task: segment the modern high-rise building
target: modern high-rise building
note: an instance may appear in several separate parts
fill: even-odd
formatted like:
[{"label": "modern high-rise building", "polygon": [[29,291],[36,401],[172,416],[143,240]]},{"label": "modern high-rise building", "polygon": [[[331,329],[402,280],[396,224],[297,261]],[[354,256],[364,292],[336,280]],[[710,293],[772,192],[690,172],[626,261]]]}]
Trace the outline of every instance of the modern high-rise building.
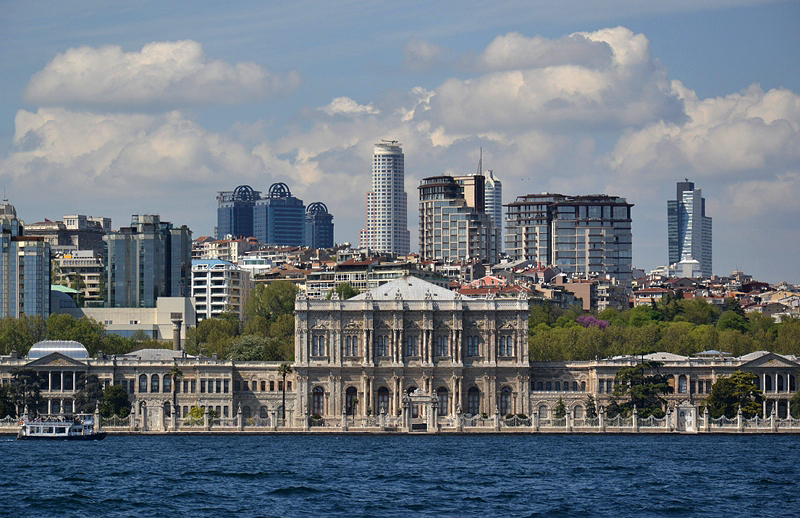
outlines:
[{"label": "modern high-rise building", "polygon": [[486,213],[489,214],[495,227],[498,231],[501,245],[497,252],[502,252],[503,212],[502,189],[502,182],[494,175],[492,170],[488,170],[484,175],[485,179],[485,193]]},{"label": "modern high-rise building", "polygon": [[401,145],[398,141],[383,140],[374,145],[374,151],[372,169],[372,191],[367,193],[366,228],[360,232],[360,247],[380,252],[396,253],[402,255],[408,254],[410,250],[410,237],[407,220],[407,195],[404,189],[404,156]]},{"label": "modern high-rise building", "polygon": [[231,312],[237,314],[242,321],[245,315],[244,311],[251,291],[253,282],[249,270],[240,267],[230,262],[216,259],[209,260],[192,260],[192,271],[191,295],[196,301],[196,309],[197,321],[216,316],[224,312]]},{"label": "modern high-rise building", "polygon": [[117,232],[108,233],[103,239],[106,243],[105,259],[106,307],[155,307],[157,298],[162,297],[190,297],[191,257],[191,231],[185,226],[174,228],[171,223],[160,221],[159,215],[132,215],[131,227],[123,227]]},{"label": "modern high-rise building", "polygon": [[24,236],[24,222],[18,219],[14,206],[3,200],[0,211],[0,317],[40,316],[44,318],[50,314],[50,245],[42,236]]},{"label": "modern high-rise building", "polygon": [[284,183],[275,183],[269,189],[267,197],[256,200],[253,215],[253,226],[254,236],[262,244],[289,246],[303,246],[305,242],[304,238],[306,221],[305,206],[303,201],[293,196],[288,186]]},{"label": "modern high-rise building", "polygon": [[524,259],[559,268],[565,274],[608,275],[623,283],[629,283],[631,279],[632,259],[631,205],[623,198],[605,195],[567,196],[556,194],[532,194],[518,197],[516,201],[507,205],[505,252],[514,260]]},{"label": "modern high-rise building", "polygon": [[499,231],[494,225],[490,215],[485,212],[485,197],[484,175],[477,175],[465,176],[440,176],[425,178],[419,187],[419,250],[421,259],[426,260],[440,259],[448,261],[472,261],[477,260],[494,264],[499,261]]},{"label": "modern high-rise building", "polygon": [[326,205],[321,202],[314,202],[309,205],[306,211],[305,245],[315,249],[333,248],[334,244],[334,231],[333,216],[329,213]]},{"label": "modern high-rise building", "polygon": [[228,234],[234,238],[245,238],[254,236],[254,211],[256,201],[261,199],[261,192],[253,190],[249,185],[240,185],[233,191],[220,191],[217,196],[218,206],[217,225],[216,236],[218,240],[224,239]]},{"label": "modern high-rise building", "polygon": [[49,243],[53,252],[60,250],[64,251],[73,250],[90,250],[98,257],[102,256],[104,247],[102,236],[111,231],[111,218],[73,214],[63,216],[63,221],[52,221],[48,220],[25,225],[25,236],[41,236]]},{"label": "modern high-rise building", "polygon": [[695,260],[699,262],[701,274],[705,277],[710,277],[712,273],[712,218],[705,215],[705,200],[702,196],[702,190],[694,188],[694,183],[687,180],[677,183],[676,200],[668,200],[668,242],[669,264],[675,264],[683,260]]}]

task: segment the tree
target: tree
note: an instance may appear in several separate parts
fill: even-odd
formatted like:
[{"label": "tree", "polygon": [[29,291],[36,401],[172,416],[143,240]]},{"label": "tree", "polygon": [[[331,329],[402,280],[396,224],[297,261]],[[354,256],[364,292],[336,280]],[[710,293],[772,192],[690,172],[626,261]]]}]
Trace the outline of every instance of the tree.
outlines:
[{"label": "tree", "polygon": [[558,419],[565,418],[567,411],[562,397],[559,397],[558,401],[556,405],[553,410],[553,414],[554,418]]},{"label": "tree", "polygon": [[345,300],[350,298],[360,293],[360,291],[354,287],[348,282],[344,282],[335,286],[335,288],[329,292],[326,298],[329,300],[331,299],[334,292],[338,295],[340,300]]},{"label": "tree", "polygon": [[719,378],[712,386],[711,392],[705,402],[712,417],[717,418],[723,415],[729,418],[736,416],[740,408],[745,417],[749,418],[761,413],[762,392],[758,388],[755,383],[757,376],[752,373],[737,370],[731,376]]},{"label": "tree", "polygon": [[288,281],[275,281],[266,286],[262,284],[257,285],[252,292],[245,308],[247,319],[257,316],[261,316],[271,323],[278,315],[285,314],[292,314],[294,310],[294,303],[298,290],[297,286]]},{"label": "tree", "polygon": [[664,408],[665,400],[661,395],[673,392],[665,375],[659,373],[658,368],[663,364],[655,361],[646,361],[634,366],[624,367],[618,370],[615,378],[618,383],[614,387],[613,394],[614,402],[618,399],[626,399],[627,401],[619,405],[623,414],[630,415],[634,404],[640,416],[645,418],[651,415],[660,418],[665,415]]},{"label": "tree", "polygon": [[76,395],[75,404],[75,412],[87,414],[93,413],[98,403],[102,398],[103,392],[103,387],[96,374],[91,374],[87,376],[81,375],[78,381],[79,391]]},{"label": "tree", "polygon": [[262,336],[252,335],[242,335],[232,341],[230,349],[230,358],[235,361],[279,361],[284,359],[281,352],[282,344],[278,339],[273,337],[267,338]]},{"label": "tree", "polygon": [[287,375],[291,373],[292,369],[288,363],[282,363],[279,368],[278,372],[282,377],[282,414],[284,414],[280,417],[285,419],[285,412],[286,390],[286,379]]},{"label": "tree", "polygon": [[187,338],[187,348],[193,346],[194,352],[208,356],[215,354],[221,359],[229,358],[231,342],[238,334],[239,322],[226,318],[211,317],[203,320],[198,324],[192,336],[194,344]]},{"label": "tree", "polygon": [[13,399],[13,393],[9,384],[0,384],[0,418],[8,416],[16,416],[16,411]]},{"label": "tree", "polygon": [[177,385],[180,379],[183,375],[182,371],[177,365],[173,365],[166,373],[170,378],[172,382],[171,384],[172,390],[172,398],[173,408],[177,407]]},{"label": "tree", "polygon": [[598,417],[596,404],[594,396],[590,393],[587,397],[586,402],[586,412],[585,414],[587,419],[594,419]]},{"label": "tree", "polygon": [[29,414],[35,415],[39,406],[42,401],[41,392],[42,380],[34,369],[25,368],[13,370],[11,382],[12,402],[17,406],[17,415],[22,414],[27,409]]},{"label": "tree", "polygon": [[104,389],[98,405],[100,413],[103,417],[112,417],[110,416],[126,417],[130,414],[131,404],[129,400],[128,395],[120,385],[110,385]]},{"label": "tree", "polygon": [[749,324],[748,320],[737,312],[730,310],[726,310],[720,315],[716,325],[719,332],[730,329],[745,333],[749,331]]},{"label": "tree", "polygon": [[790,401],[789,406],[791,416],[796,419],[800,418],[800,390],[793,395]]}]

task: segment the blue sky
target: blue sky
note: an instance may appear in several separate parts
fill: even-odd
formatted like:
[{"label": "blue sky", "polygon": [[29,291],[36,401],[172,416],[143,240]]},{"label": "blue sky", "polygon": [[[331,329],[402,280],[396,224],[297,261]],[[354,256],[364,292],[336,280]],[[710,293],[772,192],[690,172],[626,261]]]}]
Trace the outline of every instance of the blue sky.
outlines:
[{"label": "blue sky", "polygon": [[702,189],[714,222],[714,272],[722,275],[739,268],[766,280],[800,282],[796,262],[800,248],[800,2],[694,0],[666,2],[623,0],[596,2],[509,1],[490,6],[484,2],[299,2],[127,2],[124,6],[99,2],[0,2],[0,85],[0,180],[21,217],[31,222],[75,212],[112,217],[115,228],[127,224],[132,213],[158,213],[175,224],[188,224],[196,236],[211,234],[215,221],[215,193],[245,183],[264,191],[275,181],[284,181],[304,202],[324,201],[335,216],[337,242],[354,241],[364,224],[365,194],[369,187],[372,143],[382,138],[399,139],[404,145],[412,243],[416,243],[416,185],[424,176],[475,171],[481,146],[485,165],[503,181],[506,203],[518,195],[547,191],[574,194],[604,193],[623,196],[634,203],[634,265],[647,269],[666,263],[666,199],[674,195],[674,183],[686,176]]}]

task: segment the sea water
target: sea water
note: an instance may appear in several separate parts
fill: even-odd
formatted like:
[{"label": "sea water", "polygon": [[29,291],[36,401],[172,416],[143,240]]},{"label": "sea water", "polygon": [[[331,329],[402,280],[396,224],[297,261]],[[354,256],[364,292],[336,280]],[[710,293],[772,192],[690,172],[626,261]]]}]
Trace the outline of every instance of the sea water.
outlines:
[{"label": "sea water", "polygon": [[373,436],[264,435],[260,436],[111,436],[102,441],[86,442],[15,441],[1,437],[0,515],[33,517],[46,516],[494,516],[660,516],[667,515],[800,516],[800,436],[622,435],[431,436],[423,435]]}]

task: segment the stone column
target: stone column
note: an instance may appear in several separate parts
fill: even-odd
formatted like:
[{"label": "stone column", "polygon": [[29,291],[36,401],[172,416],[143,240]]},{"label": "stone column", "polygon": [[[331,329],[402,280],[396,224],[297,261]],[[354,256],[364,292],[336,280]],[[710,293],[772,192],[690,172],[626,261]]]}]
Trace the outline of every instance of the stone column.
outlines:
[{"label": "stone column", "polygon": [[495,431],[499,432],[500,430],[500,415],[499,410],[497,405],[495,405],[494,416],[494,427]]},{"label": "stone column", "polygon": [[707,405],[704,409],[704,431],[706,432],[710,432],[710,428],[711,420],[708,408],[708,406]]},{"label": "stone column", "polygon": [[740,407],[737,412],[737,429],[740,433],[744,431],[744,425],[743,416]]},{"label": "stone column", "polygon": [[210,406],[207,406],[204,412],[204,430],[206,431],[210,431],[211,427],[210,408]]},{"label": "stone column", "polygon": [[343,405],[342,409],[341,420],[341,427],[343,431],[347,431],[348,429],[348,422],[346,410],[346,405]]},{"label": "stone column", "polygon": [[770,415],[770,431],[773,433],[777,432],[776,431],[776,426],[777,406],[777,399],[773,405],[773,409]]},{"label": "stone column", "polygon": [[277,412],[278,411],[274,408],[270,410],[271,422],[270,420],[271,430],[273,431],[277,431],[278,423]]},{"label": "stone column", "polygon": [[[602,405],[598,405],[598,424],[599,432],[605,432],[606,428],[605,421],[605,410],[603,406]],[[667,415],[667,417],[667,422],[669,419]]]},{"label": "stone column", "polygon": [[241,402],[239,402],[237,410],[237,414],[236,418],[237,422],[237,428],[239,431],[243,431],[244,427],[244,419],[243,421]]},{"label": "stone column", "polygon": [[532,419],[532,425],[534,433],[539,431],[539,414],[538,410],[534,410],[533,412]]},{"label": "stone column", "polygon": [[632,429],[633,433],[637,433],[639,432],[638,411],[636,406],[634,403],[632,414]]}]

